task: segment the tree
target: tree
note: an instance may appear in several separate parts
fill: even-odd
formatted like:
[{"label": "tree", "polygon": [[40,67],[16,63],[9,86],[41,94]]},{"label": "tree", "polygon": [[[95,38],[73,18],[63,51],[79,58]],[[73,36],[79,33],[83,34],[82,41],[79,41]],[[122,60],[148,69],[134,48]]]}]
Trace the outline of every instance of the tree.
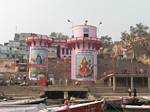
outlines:
[{"label": "tree", "polygon": [[57,37],[57,33],[56,32],[52,32],[50,35],[50,37]]},{"label": "tree", "polygon": [[144,40],[147,36],[148,39],[149,35],[149,31],[148,33],[149,27],[145,25],[144,25],[141,23],[137,24],[136,24],[135,28],[134,26],[130,26],[129,33],[127,33],[127,31],[122,32],[121,35],[121,42],[123,43],[123,47],[125,47],[127,49],[132,49],[134,53],[134,56],[138,57],[139,56],[143,54],[147,53],[146,46],[145,48],[145,43],[140,41]]},{"label": "tree", "polygon": [[58,39],[66,39],[70,37],[67,35],[65,35],[60,32],[59,33],[57,32],[51,32],[50,37]]},{"label": "tree", "polygon": [[103,47],[106,48],[107,47],[111,47],[111,46],[113,42],[112,43],[112,38],[107,35],[103,36],[102,35],[101,39],[103,43]]},{"label": "tree", "polygon": [[131,41],[132,40],[130,36],[130,34],[125,31],[123,32],[121,32],[121,38],[122,42],[121,40],[122,46],[127,48],[130,47]]},{"label": "tree", "polygon": [[135,27],[131,26],[130,27],[130,32],[134,34],[136,36],[141,37],[145,37],[149,36],[149,31],[148,33],[149,27],[148,26],[141,24],[143,23],[138,23],[138,25],[137,23]]}]

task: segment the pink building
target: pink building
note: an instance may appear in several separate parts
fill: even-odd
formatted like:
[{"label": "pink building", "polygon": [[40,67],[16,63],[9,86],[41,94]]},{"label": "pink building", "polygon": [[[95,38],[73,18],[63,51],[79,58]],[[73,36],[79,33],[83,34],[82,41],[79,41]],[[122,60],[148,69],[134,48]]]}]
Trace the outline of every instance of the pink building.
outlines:
[{"label": "pink building", "polygon": [[64,59],[64,57],[70,58],[71,56],[71,51],[68,46],[67,44],[67,40],[65,39],[60,40],[58,39],[53,39],[52,47],[53,46],[57,46],[57,55],[59,58]]},{"label": "pink building", "polygon": [[48,74],[48,48],[50,45],[52,41],[51,39],[46,36],[39,36],[35,35],[35,36],[28,37],[26,40],[26,41],[28,45],[29,46],[30,46],[29,64],[29,79],[32,80],[38,80],[40,78],[47,78]]},{"label": "pink building", "polygon": [[71,49],[71,79],[81,81],[92,81],[96,80],[97,76],[97,51],[101,45],[101,43],[100,38],[97,38],[97,28],[95,26],[85,25],[77,25],[79,26],[74,26],[72,30],[73,30],[74,37],[67,40],[68,45]]},{"label": "pink building", "polygon": [[72,80],[85,81],[93,81],[97,79],[97,51],[100,47],[101,46],[101,42],[100,38],[97,38],[97,29],[95,26],[87,25],[77,25],[79,26],[75,26],[72,28],[74,36],[73,38],[70,38],[66,40],[52,39],[51,39],[46,36],[36,36],[28,37],[26,41],[27,41],[28,46],[30,46],[30,50],[29,63],[30,66],[29,71],[29,79],[36,80],[40,77],[46,77],[48,74],[48,48],[51,44],[55,46],[57,46],[57,54],[61,59],[70,58],[71,56],[71,78]]}]

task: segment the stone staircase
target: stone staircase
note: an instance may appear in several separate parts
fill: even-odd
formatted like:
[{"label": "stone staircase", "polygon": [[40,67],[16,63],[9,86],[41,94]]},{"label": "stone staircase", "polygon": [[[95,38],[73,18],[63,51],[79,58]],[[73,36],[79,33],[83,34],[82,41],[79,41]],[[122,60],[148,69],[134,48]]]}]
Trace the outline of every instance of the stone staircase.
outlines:
[{"label": "stone staircase", "polygon": [[108,87],[108,85],[106,84],[104,84],[103,80],[99,80],[92,85],[88,87],[90,89],[91,93],[97,96],[102,96],[107,93],[112,93],[112,87]]},{"label": "stone staircase", "polygon": [[[92,94],[96,96],[109,97],[121,97],[128,96],[128,94],[127,89],[129,88],[122,88],[124,87],[116,88],[116,92],[113,92],[113,91],[112,87],[110,87],[106,84],[104,84],[103,80],[97,80],[99,81],[95,82],[96,83],[90,86],[88,86],[88,87]],[[139,95],[137,96],[150,96],[150,93],[147,91],[144,91],[136,93]],[[139,89],[136,90],[141,91]]]},{"label": "stone staircase", "polygon": [[15,85],[11,86],[0,86],[0,93],[3,92],[6,96],[10,96],[14,97],[15,96],[20,97],[27,96],[25,97],[30,96],[37,96],[41,93],[43,89],[41,87],[37,86],[18,86]]}]

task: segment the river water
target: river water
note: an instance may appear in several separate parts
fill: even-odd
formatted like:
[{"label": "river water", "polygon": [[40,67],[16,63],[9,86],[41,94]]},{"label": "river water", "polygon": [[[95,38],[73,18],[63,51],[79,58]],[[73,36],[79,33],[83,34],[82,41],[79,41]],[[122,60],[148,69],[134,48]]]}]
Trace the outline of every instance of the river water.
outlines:
[{"label": "river water", "polygon": [[102,111],[105,112],[123,112],[120,108],[120,110],[111,109],[107,109],[107,110]]}]

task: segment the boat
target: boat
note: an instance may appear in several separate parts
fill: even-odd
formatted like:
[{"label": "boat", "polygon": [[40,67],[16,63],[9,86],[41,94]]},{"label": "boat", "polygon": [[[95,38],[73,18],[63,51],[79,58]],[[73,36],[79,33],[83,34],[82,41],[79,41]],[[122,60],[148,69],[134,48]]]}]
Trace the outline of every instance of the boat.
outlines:
[{"label": "boat", "polygon": [[56,105],[46,106],[45,104],[33,105],[2,105],[4,106],[0,105],[0,112],[102,112],[103,109],[104,99],[100,99],[102,100],[97,100],[85,103],[77,104],[61,105]]},{"label": "boat", "polygon": [[104,108],[107,109],[120,109],[123,107],[121,107],[123,102],[126,103],[132,102],[133,101],[133,97],[114,97],[110,98],[106,98],[105,100],[106,100]]},{"label": "boat", "polygon": [[103,99],[99,101],[95,101],[84,103],[72,105],[66,105],[61,107],[47,108],[50,112],[102,112],[103,110],[104,100]]},{"label": "boat", "polygon": [[0,92],[0,101],[7,100],[13,100],[15,98],[8,96],[7,96],[3,93],[5,92]]},{"label": "boat", "polygon": [[[37,105],[17,105],[13,104],[15,105],[0,105],[0,112],[38,112],[40,109],[37,109],[40,107]],[[33,110],[34,110],[35,111],[33,111]],[[36,111],[36,110],[37,110],[38,111]]]},{"label": "boat", "polygon": [[122,106],[123,112],[150,112],[150,99],[140,98],[135,97],[131,102],[123,102]]},{"label": "boat", "polygon": [[9,105],[21,105],[34,104],[44,103],[46,99],[47,98],[29,98],[29,99],[15,100],[8,100],[4,101],[6,100],[0,102],[0,106]]},{"label": "boat", "polygon": [[150,112],[150,105],[122,105],[123,112]]}]

